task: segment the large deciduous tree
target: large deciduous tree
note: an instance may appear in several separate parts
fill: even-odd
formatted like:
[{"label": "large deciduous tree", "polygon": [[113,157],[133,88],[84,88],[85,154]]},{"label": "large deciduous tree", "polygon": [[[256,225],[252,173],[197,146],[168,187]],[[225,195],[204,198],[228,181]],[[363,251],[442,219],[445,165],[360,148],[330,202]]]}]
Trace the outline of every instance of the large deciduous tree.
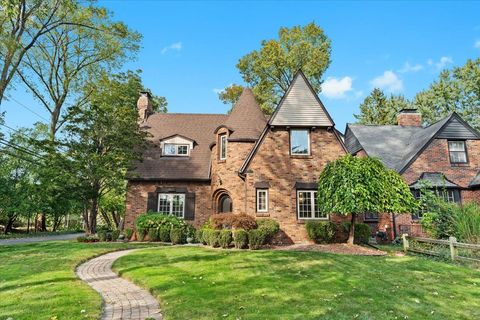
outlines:
[{"label": "large deciduous tree", "polygon": [[[237,67],[245,83],[252,89],[264,112],[270,114],[288,88],[293,79],[294,75],[301,68],[318,94],[321,90],[322,76],[330,63],[330,40],[319,26],[312,22],[304,26],[295,26],[291,28],[281,27],[277,39],[265,40],[261,42],[261,49],[250,52],[239,60]],[[240,92],[237,84],[226,88],[223,94],[219,95],[220,99],[226,103],[236,102]]]},{"label": "large deciduous tree", "polygon": [[393,95],[387,96],[382,90],[375,88],[364,100],[360,106],[360,113],[353,116],[358,120],[356,123],[368,125],[393,125],[397,123],[396,116],[401,109],[410,108],[412,107],[410,102],[401,95]]},{"label": "large deciduous tree", "polygon": [[318,204],[320,212],[327,214],[351,215],[351,225],[349,233],[348,244],[354,244],[355,219],[358,214],[370,212],[377,213],[390,213],[394,214],[414,212],[418,205],[407,185],[399,174],[385,167],[379,159],[368,157],[355,157],[350,154],[328,164],[319,177],[318,192]]},{"label": "large deciduous tree", "polygon": [[480,131],[480,58],[473,60],[468,60],[464,66],[442,71],[438,80],[433,83],[428,89],[421,92],[416,95],[414,102],[421,113],[425,122],[430,123],[437,121],[455,111],[471,125]]}]

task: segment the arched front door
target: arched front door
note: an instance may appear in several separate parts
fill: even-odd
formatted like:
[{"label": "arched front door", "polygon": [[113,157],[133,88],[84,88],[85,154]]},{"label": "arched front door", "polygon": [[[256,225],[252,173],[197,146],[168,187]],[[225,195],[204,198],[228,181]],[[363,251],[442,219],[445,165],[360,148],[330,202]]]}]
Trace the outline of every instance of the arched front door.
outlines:
[{"label": "arched front door", "polygon": [[232,212],[232,201],[229,195],[227,194],[222,194],[224,195],[220,196],[218,203],[218,212],[221,213],[228,213]]}]

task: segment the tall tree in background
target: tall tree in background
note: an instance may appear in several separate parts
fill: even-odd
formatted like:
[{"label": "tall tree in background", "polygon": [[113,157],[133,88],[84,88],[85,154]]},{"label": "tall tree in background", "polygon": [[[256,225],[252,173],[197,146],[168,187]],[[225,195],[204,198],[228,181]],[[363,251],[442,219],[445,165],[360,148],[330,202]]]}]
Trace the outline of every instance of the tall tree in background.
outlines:
[{"label": "tall tree in background", "polygon": [[464,66],[442,71],[438,80],[433,83],[428,89],[421,92],[416,95],[414,102],[422,114],[424,121],[428,123],[432,123],[446,116],[451,112],[455,111],[471,125],[480,131],[480,57],[475,60],[468,60]]},{"label": "tall tree in background", "polygon": [[66,126],[66,131],[68,135],[69,155],[73,161],[84,196],[90,206],[83,216],[87,226],[87,232],[96,233],[97,217],[100,203],[105,195],[114,190],[118,190],[124,187],[125,174],[132,161],[140,157],[145,141],[145,133],[140,130],[137,122],[138,114],[136,107],[138,92],[144,89],[138,73],[129,72],[122,74],[110,76],[104,75],[98,80],[89,85],[96,89],[89,95],[87,104],[73,107],[70,114],[71,120]]},{"label": "tall tree in background", "polygon": [[[261,49],[252,51],[239,60],[237,67],[245,83],[252,89],[264,112],[270,114],[286,91],[293,79],[294,74],[301,69],[308,78],[317,94],[321,91],[322,76],[330,63],[330,40],[319,26],[312,22],[304,26],[295,26],[291,28],[282,27],[279,31],[278,39],[265,40],[261,42]],[[224,103],[233,103],[237,101],[240,91],[237,84],[225,89],[219,96]]]},{"label": "tall tree in background", "polygon": [[364,100],[360,106],[360,113],[353,116],[358,120],[356,123],[370,125],[392,125],[397,124],[396,117],[400,109],[411,108],[411,103],[402,96],[400,95],[391,95],[387,97],[382,90],[375,88]]},{"label": "tall tree in background", "polygon": [[130,30],[123,23],[111,21],[111,13],[104,8],[91,6],[79,7],[76,11],[71,13],[71,19],[77,22],[77,24],[66,24],[58,27],[38,39],[35,45],[26,54],[21,65],[17,72],[24,83],[50,115],[50,135],[53,142],[57,132],[68,117],[65,106],[85,103],[88,96],[84,91],[84,84],[104,70],[110,70],[121,65],[127,58],[131,58],[138,50],[141,36],[137,33]]},{"label": "tall tree in background", "polygon": [[61,26],[70,25],[77,25],[81,24],[73,19],[72,13],[77,11],[79,8],[77,1],[69,0],[0,0],[0,106],[4,97],[7,88],[13,79],[25,55],[35,45],[37,41],[50,32]]}]

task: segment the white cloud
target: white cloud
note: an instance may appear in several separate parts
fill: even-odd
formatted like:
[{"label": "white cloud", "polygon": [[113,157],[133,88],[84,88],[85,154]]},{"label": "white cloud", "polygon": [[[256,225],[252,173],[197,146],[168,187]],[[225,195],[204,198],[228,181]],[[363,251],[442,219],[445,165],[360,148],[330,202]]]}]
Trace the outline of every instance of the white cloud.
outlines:
[{"label": "white cloud", "polygon": [[216,94],[218,94],[222,92],[223,91],[225,90],[223,89],[215,88],[211,90],[213,91],[212,92]]},{"label": "white cloud", "polygon": [[480,40],[476,40],[474,44],[474,47],[480,49]]},{"label": "white cloud", "polygon": [[403,69],[398,70],[399,74],[400,73],[417,72],[423,69],[423,66],[420,64],[411,65],[409,62],[406,62],[402,68]]},{"label": "white cloud", "polygon": [[427,64],[431,66],[435,66],[438,70],[443,69],[449,64],[451,64],[453,63],[453,59],[450,57],[444,56],[440,58],[441,59],[437,62],[433,61],[432,59],[428,59]]},{"label": "white cloud", "polygon": [[352,85],[353,80],[350,76],[346,76],[342,78],[338,78],[331,77],[327,78],[322,85],[322,94],[328,98],[335,99],[339,99],[344,98],[346,93],[353,90]]},{"label": "white cloud", "polygon": [[403,89],[403,81],[393,72],[394,71],[388,70],[381,75],[375,78],[370,82],[373,87],[375,87],[386,90],[387,91],[392,93],[397,92],[401,92]]},{"label": "white cloud", "polygon": [[161,50],[161,54],[164,54],[169,51],[172,50],[180,51],[182,48],[182,42],[175,42],[177,43],[173,43],[170,45],[165,47]]}]

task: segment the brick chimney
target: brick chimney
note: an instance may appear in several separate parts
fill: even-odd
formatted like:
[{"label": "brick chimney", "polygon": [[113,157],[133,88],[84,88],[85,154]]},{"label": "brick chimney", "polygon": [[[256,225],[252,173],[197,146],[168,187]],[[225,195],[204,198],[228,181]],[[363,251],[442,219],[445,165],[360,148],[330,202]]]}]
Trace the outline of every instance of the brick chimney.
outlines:
[{"label": "brick chimney", "polygon": [[397,118],[397,124],[400,126],[414,126],[421,127],[422,125],[422,116],[418,111],[417,109],[403,109],[398,113]]},{"label": "brick chimney", "polygon": [[140,92],[140,95],[137,102],[137,108],[139,116],[139,120],[143,122],[147,119],[149,115],[153,113],[152,106],[151,98],[151,94],[146,91],[142,91],[144,92]]}]

